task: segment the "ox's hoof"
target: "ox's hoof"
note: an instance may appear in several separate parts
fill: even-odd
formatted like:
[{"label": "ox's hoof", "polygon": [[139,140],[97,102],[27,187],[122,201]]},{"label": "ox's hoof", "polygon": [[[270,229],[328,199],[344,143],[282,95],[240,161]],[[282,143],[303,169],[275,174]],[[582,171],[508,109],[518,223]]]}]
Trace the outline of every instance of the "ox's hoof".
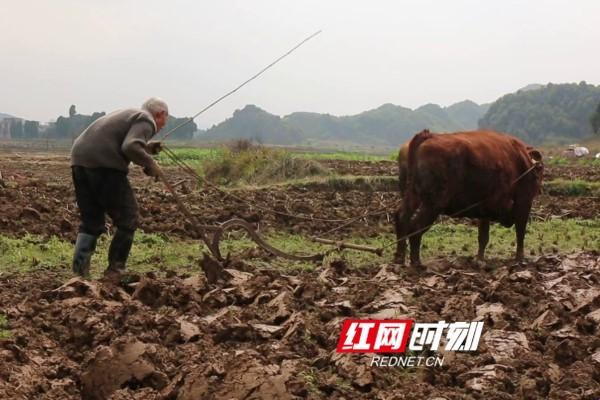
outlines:
[{"label": "ox's hoof", "polygon": [[396,264],[402,266],[406,266],[406,259],[405,257],[395,256],[393,260],[393,264]]},{"label": "ox's hoof", "polygon": [[525,267],[531,261],[529,258],[525,257],[519,257],[521,258],[516,258],[515,261],[514,266],[519,267]]}]

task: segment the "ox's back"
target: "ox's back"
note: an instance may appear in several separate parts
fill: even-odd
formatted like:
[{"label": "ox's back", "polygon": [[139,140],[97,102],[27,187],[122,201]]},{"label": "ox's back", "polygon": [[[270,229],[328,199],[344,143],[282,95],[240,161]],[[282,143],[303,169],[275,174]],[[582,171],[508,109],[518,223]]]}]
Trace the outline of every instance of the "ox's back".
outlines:
[{"label": "ox's back", "polygon": [[491,131],[460,132],[449,134],[433,134],[425,131],[416,135],[412,140],[409,148],[407,193],[413,202],[425,203],[445,214],[453,214],[477,202],[482,202],[481,206],[475,207],[459,215],[470,217],[488,217],[508,225],[512,224],[512,208],[515,198],[519,191],[531,192],[533,197],[539,189],[539,182],[532,176],[523,177],[519,183],[515,184],[520,175],[533,165],[527,146],[520,140],[511,136]]},{"label": "ox's back", "polygon": [[540,189],[543,171],[540,153],[512,136],[489,131],[462,132],[450,134],[433,134],[428,131],[423,131],[412,138],[408,147],[408,156],[402,148],[399,155],[400,176],[402,185],[403,166],[406,165],[406,188],[404,192],[404,200],[395,215],[397,242],[395,261],[403,265],[406,253],[406,237],[410,240],[411,265],[419,265],[422,234],[431,227],[440,214],[479,219],[478,232],[479,258],[483,259],[489,236],[490,221],[497,221],[506,226],[515,225],[516,239],[516,256],[520,261],[524,256],[524,240],[527,222],[533,199]]}]

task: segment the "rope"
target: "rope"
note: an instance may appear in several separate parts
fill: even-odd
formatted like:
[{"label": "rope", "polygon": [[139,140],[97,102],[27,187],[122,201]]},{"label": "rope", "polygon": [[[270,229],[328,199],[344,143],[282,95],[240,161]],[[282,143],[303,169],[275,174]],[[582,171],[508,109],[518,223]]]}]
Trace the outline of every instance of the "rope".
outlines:
[{"label": "rope", "polygon": [[227,97],[236,92],[244,86],[252,81],[261,75],[266,71],[293,52],[298,48],[311,39],[321,33],[321,29],[306,38],[284,54],[268,65],[261,70],[250,78],[232,90],[217,99],[205,107],[200,111],[193,116],[183,122],[170,130],[163,137],[160,141],[161,142],[165,141],[171,134],[180,128],[190,123],[197,117]]},{"label": "rope", "polygon": [[348,222],[338,226],[323,233],[320,235],[326,235],[337,231],[348,226],[353,224],[359,220],[366,218],[370,216],[383,214],[387,213],[390,208],[391,208],[395,209],[397,207],[386,207],[372,212],[363,214],[357,217],[352,218],[347,220]]},{"label": "rope", "polygon": [[[406,235],[401,238],[391,242],[382,246],[383,249],[385,249],[400,242],[427,230],[432,227],[436,222],[428,225],[411,233]],[[476,203],[475,203],[448,216],[450,218],[456,217],[456,216],[477,206],[485,200],[482,200]]]}]

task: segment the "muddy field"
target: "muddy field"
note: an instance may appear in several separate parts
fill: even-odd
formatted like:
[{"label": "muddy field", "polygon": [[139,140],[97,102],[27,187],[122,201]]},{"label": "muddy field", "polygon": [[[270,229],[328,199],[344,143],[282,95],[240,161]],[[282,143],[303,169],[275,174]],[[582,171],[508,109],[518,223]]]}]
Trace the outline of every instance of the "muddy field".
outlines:
[{"label": "muddy field", "polygon": [[[340,261],[311,272],[283,274],[275,270],[256,270],[239,261],[232,263],[229,280],[207,285],[203,275],[158,278],[152,275],[127,277],[129,283],[116,286],[106,281],[85,282],[75,278],[66,282],[54,271],[40,271],[34,275],[1,276],[0,308],[6,312],[14,338],[0,341],[0,398],[89,399],[269,399],[314,398],[439,399],[470,398],[481,399],[596,399],[600,391],[600,254],[587,252],[563,257],[540,258],[526,265],[502,264],[481,266],[469,260],[431,262],[427,271],[383,265],[348,271]],[[477,353],[446,353],[443,367],[402,369],[369,367],[369,356],[334,353],[342,319],[349,317],[413,318],[417,321],[484,321],[484,332]]]},{"label": "muddy field", "polygon": [[[225,275],[210,284],[203,274],[127,275],[120,282],[71,280],[67,265],[16,275],[0,273],[0,314],[6,315],[11,336],[0,340],[0,398],[15,399],[326,399],[372,398],[377,399],[597,399],[600,395],[600,252],[590,251],[565,255],[543,256],[518,265],[511,260],[477,262],[470,258],[429,260],[426,270],[379,263],[352,269],[333,256],[313,271],[255,268],[248,260],[230,259]],[[421,322],[484,321],[484,330],[477,353],[445,352],[442,367],[429,368],[369,367],[371,356],[335,353],[342,320],[349,317],[406,318]],[[29,232],[75,239],[77,219],[67,160],[60,156],[0,155],[0,169],[6,186],[0,189],[0,233],[17,237]],[[393,208],[400,198],[396,192],[341,191],[327,190],[316,192],[294,187],[233,191],[235,196],[280,210],[333,219],[354,217],[369,209]],[[204,223],[216,223],[238,215],[258,224],[260,228],[316,234],[337,226],[334,222],[297,221],[252,209],[237,199],[209,188],[199,191],[174,169],[167,170],[185,200]],[[189,234],[168,193],[136,171],[131,175],[142,210],[142,229],[185,237]],[[534,218],[597,218],[600,214],[600,198],[552,196],[544,194],[535,202]],[[327,167],[343,175],[394,175],[394,162],[356,162],[330,161]],[[559,166],[547,169],[549,178],[600,180],[599,171],[591,167]],[[339,232],[368,236],[393,230],[385,213]]]},{"label": "muddy field", "polygon": [[[273,228],[296,233],[320,234],[339,226],[340,222],[312,221],[271,214],[250,206],[248,202],[284,213],[339,221],[377,210],[385,212],[368,217],[365,223],[359,223],[337,231],[334,236],[350,233],[369,237],[385,232],[392,232],[391,215],[401,200],[397,191],[382,192],[330,189],[312,190],[300,185],[251,190],[232,190],[230,197],[210,187],[203,187],[199,191],[195,182],[175,168],[165,168],[173,183],[179,183],[177,190],[201,223],[211,224],[221,222],[234,217],[240,217],[256,224],[262,230]],[[24,155],[18,156],[0,156],[0,169],[8,187],[0,193],[0,233],[18,235],[29,233],[55,235],[72,240],[76,234],[78,217],[67,158]],[[160,183],[151,181],[136,168],[131,173],[141,212],[141,229],[148,232],[161,232],[188,237],[194,232],[184,222],[171,196]],[[542,194],[536,198],[532,214],[536,219],[563,218],[594,218],[600,216],[600,197],[568,196]],[[398,173],[394,162],[365,162],[331,161],[324,164],[331,170],[342,175],[369,176],[390,176]],[[583,179],[600,181],[600,172],[596,167],[561,166],[547,168],[547,178]]]}]

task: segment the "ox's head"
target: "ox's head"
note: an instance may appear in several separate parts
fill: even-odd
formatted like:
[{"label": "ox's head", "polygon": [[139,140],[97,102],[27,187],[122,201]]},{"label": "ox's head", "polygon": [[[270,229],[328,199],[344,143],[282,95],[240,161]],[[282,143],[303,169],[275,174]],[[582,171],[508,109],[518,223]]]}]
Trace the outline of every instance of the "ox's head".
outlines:
[{"label": "ox's head", "polygon": [[537,190],[538,194],[541,191],[543,176],[544,167],[543,162],[543,158],[541,152],[533,148],[528,146],[527,148],[527,152],[531,161],[533,167],[532,174],[536,177],[536,182],[538,185]]},{"label": "ox's head", "polygon": [[528,146],[527,149],[528,154],[532,163],[532,164],[536,166],[536,169],[540,169],[543,170],[543,158],[541,152],[533,148]]}]

